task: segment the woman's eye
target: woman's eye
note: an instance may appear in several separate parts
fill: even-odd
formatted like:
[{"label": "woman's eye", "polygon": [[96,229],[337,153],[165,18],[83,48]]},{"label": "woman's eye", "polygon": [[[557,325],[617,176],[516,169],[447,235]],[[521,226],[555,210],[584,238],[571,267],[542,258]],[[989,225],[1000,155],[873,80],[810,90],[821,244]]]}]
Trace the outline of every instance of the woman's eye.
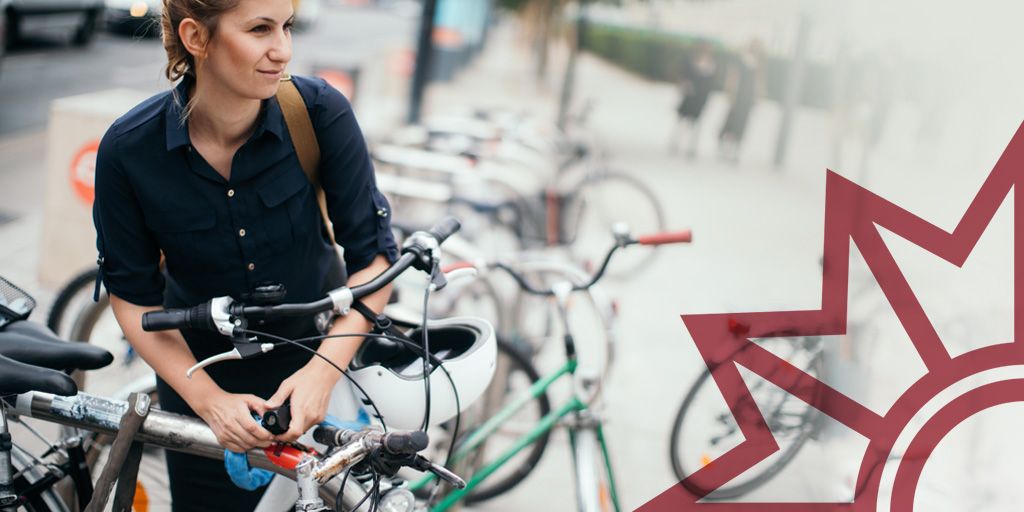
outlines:
[{"label": "woman's eye", "polygon": [[269,26],[265,25],[259,25],[251,29],[251,33],[252,32],[260,33],[269,31]]},{"label": "woman's eye", "polygon": [[288,22],[283,27],[285,31],[291,31],[294,25],[294,22]]}]

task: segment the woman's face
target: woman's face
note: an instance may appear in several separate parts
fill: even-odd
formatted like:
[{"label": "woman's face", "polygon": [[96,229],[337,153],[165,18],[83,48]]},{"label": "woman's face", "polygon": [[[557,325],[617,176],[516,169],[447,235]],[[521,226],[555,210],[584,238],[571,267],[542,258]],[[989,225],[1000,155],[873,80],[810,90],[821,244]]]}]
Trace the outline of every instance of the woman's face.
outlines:
[{"label": "woman's face", "polygon": [[266,99],[276,94],[280,79],[291,57],[291,27],[294,21],[292,0],[241,0],[235,8],[221,15],[214,33],[207,47],[207,57],[201,68],[201,74],[238,96],[249,99]]}]

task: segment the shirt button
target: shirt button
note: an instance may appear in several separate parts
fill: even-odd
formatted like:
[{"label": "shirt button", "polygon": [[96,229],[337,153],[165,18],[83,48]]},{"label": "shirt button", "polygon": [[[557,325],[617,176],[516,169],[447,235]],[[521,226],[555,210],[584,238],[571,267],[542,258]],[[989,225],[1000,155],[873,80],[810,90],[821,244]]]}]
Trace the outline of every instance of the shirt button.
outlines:
[{"label": "shirt button", "polygon": [[253,271],[255,268],[255,264],[253,263],[249,263],[247,267],[247,268],[249,271]]},{"label": "shirt button", "polygon": [[229,189],[227,192],[227,195],[229,198],[234,196],[235,195],[235,191],[233,189]]},{"label": "shirt button", "polygon": [[244,229],[240,229],[238,233],[240,237],[244,237],[246,234],[246,230]]},{"label": "shirt button", "polygon": [[387,217],[388,213],[387,209],[382,208],[378,210],[377,210],[376,214],[380,217]]}]

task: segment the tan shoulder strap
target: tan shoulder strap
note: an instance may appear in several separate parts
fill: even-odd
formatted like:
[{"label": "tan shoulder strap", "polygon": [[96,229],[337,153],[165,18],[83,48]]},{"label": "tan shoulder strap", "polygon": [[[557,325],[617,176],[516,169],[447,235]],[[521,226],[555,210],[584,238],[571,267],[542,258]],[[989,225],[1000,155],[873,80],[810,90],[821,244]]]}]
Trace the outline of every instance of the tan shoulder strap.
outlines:
[{"label": "tan shoulder strap", "polygon": [[276,96],[280,105],[284,118],[299,160],[305,174],[316,190],[320,210],[332,242],[334,242],[333,227],[327,214],[325,198],[318,174],[321,153],[307,108],[290,75],[286,74],[282,79]]}]

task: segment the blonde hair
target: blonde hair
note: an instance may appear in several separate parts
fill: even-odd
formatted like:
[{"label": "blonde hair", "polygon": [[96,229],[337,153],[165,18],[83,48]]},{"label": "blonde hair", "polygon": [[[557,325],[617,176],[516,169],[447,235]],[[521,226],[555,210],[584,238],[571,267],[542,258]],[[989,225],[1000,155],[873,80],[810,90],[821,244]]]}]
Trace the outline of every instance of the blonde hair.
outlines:
[{"label": "blonde hair", "polygon": [[[220,15],[236,7],[240,0],[163,0],[163,10],[161,20],[163,45],[167,56],[165,75],[169,81],[174,82],[185,77],[196,78],[196,66],[194,58],[187,50],[178,33],[178,28],[183,19],[190,18],[194,20],[206,29],[208,39],[213,36]],[[185,123],[195,104],[197,98],[193,96],[185,107],[181,121]],[[175,101],[181,101],[176,95]]]}]

